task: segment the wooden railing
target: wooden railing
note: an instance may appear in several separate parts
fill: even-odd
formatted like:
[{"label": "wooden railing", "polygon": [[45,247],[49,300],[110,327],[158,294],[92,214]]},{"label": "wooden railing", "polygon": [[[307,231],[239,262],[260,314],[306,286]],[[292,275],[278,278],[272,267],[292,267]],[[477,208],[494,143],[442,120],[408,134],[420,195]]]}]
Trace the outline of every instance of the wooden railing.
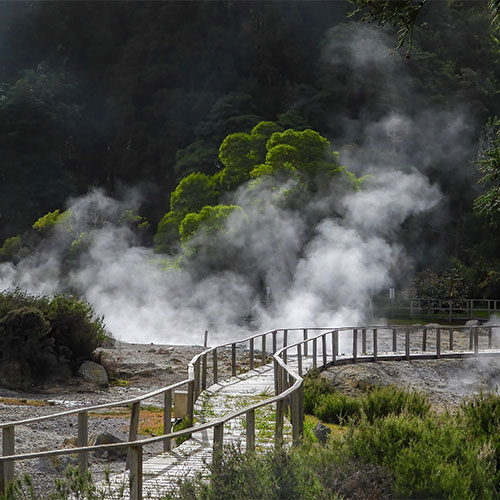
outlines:
[{"label": "wooden railing", "polygon": [[372,303],[376,313],[381,313],[386,317],[390,317],[398,314],[402,314],[419,317],[420,316],[451,321],[463,321],[469,319],[486,320],[490,319],[495,315],[500,315],[500,299],[476,299],[470,298],[458,299],[450,298],[446,299],[430,298],[416,298],[400,299],[375,298]]},{"label": "wooden railing", "polygon": [[[294,445],[299,443],[303,428],[303,373],[309,368],[318,369],[339,364],[385,360],[423,359],[500,354],[494,333],[500,326],[476,327],[445,327],[371,326],[362,327],[279,329],[251,336],[240,341],[232,342],[207,349],[193,358],[188,367],[188,379],[134,399],[77,409],[27,420],[2,423],[2,455],[0,459],[0,492],[4,491],[7,485],[14,477],[14,465],[15,461],[78,453],[81,472],[87,471],[88,453],[100,450],[124,449],[128,451],[128,466],[130,470],[130,500],[142,500],[142,463],[143,447],[163,441],[164,450],[170,450],[171,440],[198,431],[213,429],[213,459],[217,460],[222,452],[224,437],[224,424],[243,415],[246,419],[246,446],[249,451],[255,450],[255,410],[268,405],[276,405],[274,437],[277,446],[283,442],[283,426],[285,413],[289,410]],[[240,370],[252,369],[268,363],[272,359],[274,367],[275,395],[210,422],[174,432],[170,428],[170,415],[173,389],[188,384],[188,415],[192,423],[195,399],[211,383],[216,384],[227,375],[236,376]],[[78,448],[15,454],[14,435],[16,425],[33,423],[72,414],[78,414]],[[126,404],[132,405],[128,442],[87,446],[88,411]],[[141,401],[164,394],[164,435],[137,440]]]}]

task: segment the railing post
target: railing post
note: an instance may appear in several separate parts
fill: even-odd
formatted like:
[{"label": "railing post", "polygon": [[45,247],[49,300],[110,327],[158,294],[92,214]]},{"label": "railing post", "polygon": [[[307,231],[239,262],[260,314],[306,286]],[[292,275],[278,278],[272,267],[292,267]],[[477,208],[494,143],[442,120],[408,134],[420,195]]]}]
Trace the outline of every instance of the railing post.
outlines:
[{"label": "railing post", "polygon": [[441,333],[440,328],[437,328],[436,331],[436,357],[439,358],[441,357]]},{"label": "railing post", "polygon": [[326,338],[326,334],[325,332],[322,336],[322,354],[323,366],[326,370],[327,362],[327,355]]},{"label": "railing post", "polygon": [[472,351],[473,349],[473,328],[470,328],[469,333],[469,350]]},{"label": "railing post", "polygon": [[201,382],[201,386],[202,390],[205,390],[207,386],[207,354],[202,355],[202,369]]},{"label": "railing post", "polygon": [[267,352],[266,349],[266,334],[262,335],[262,347],[261,351],[262,361],[262,365],[265,365],[266,363]]},{"label": "railing post", "polygon": [[250,370],[253,370],[254,368],[254,338],[251,338],[249,341],[249,366]]},{"label": "railing post", "polygon": [[279,383],[279,375],[280,377],[279,369],[279,365],[278,361],[274,358],[273,357],[274,375],[274,380],[275,390],[275,394],[278,395],[280,390]]},{"label": "railing post", "polygon": [[277,350],[277,330],[274,330],[272,333],[272,353],[275,354]]},{"label": "railing post", "polygon": [[302,433],[300,405],[300,392],[301,386],[298,390],[293,393],[290,398],[291,410],[292,436],[292,441],[295,446],[299,444]]},{"label": "railing post", "polygon": [[128,448],[128,453],[130,465],[130,500],[143,500],[142,491],[142,445],[130,445]]},{"label": "railing post", "polygon": [[[172,399],[172,391],[171,389],[164,392],[164,402],[163,433],[168,435],[171,431],[171,421]],[[163,442],[163,451],[166,452],[171,450],[171,438],[166,438]]]},{"label": "railing post", "polygon": [[283,331],[283,347],[287,347],[288,343],[288,331],[289,330],[285,329]]},{"label": "railing post", "polygon": [[332,334],[331,342],[332,344],[331,348],[332,352],[332,365],[336,365],[336,349],[338,341],[338,332],[335,330],[331,332]]},{"label": "railing post", "polygon": [[362,354],[366,354],[367,352],[367,335],[366,328],[362,328]]},{"label": "railing post", "polygon": [[312,354],[313,360],[312,358],[313,364],[313,370],[316,370],[317,368],[317,339],[316,336],[313,340],[313,356]]},{"label": "railing post", "polygon": [[[308,329],[303,329],[303,340],[306,341],[308,338]],[[307,342],[304,342],[304,354],[307,358],[308,354],[308,344]]]},{"label": "railing post", "polygon": [[303,371],[302,364],[302,346],[301,344],[297,344],[297,352],[298,370],[298,375],[301,376],[302,376]]},{"label": "railing post", "polygon": [[218,383],[218,375],[217,356],[217,348],[214,348],[213,351],[213,383],[216,384]]},{"label": "railing post", "polygon": [[454,341],[453,332],[453,328],[450,328],[449,331],[449,350],[452,351],[453,351],[454,347]]},{"label": "railing post", "polygon": [[194,380],[190,380],[187,384],[188,388],[187,401],[187,415],[190,427],[191,426],[193,425],[194,411],[194,402],[195,398],[194,393]]},{"label": "railing post", "polygon": [[405,354],[406,360],[409,360],[410,358],[410,330],[411,329],[407,328],[405,330]]},{"label": "railing post", "polygon": [[[137,437],[140,415],[140,409],[141,401],[136,402],[132,403],[130,424],[128,441],[136,441]],[[130,454],[131,446],[128,450],[127,461],[127,469],[130,468],[132,458]]]},{"label": "railing post", "polygon": [[393,352],[397,352],[397,330],[398,329],[394,328],[392,330],[392,336]]},{"label": "railing post", "polygon": [[[77,447],[84,447],[88,445],[88,411],[84,410],[78,413],[78,426]],[[80,452],[78,455],[79,471],[83,479],[86,477],[88,465],[87,452]]]},{"label": "railing post", "polygon": [[[4,462],[0,464],[0,493],[4,493],[9,485],[14,479],[14,462],[13,461],[9,462]],[[14,426],[3,427],[2,438],[2,456],[14,455]]]},{"label": "railing post", "polygon": [[352,336],[353,342],[353,362],[357,362],[358,340],[357,342],[357,329],[353,329],[353,338]]},{"label": "railing post", "polygon": [[284,401],[285,400],[281,399],[276,402],[276,412],[275,435],[275,446],[281,446],[283,441],[283,430],[284,408]]},{"label": "railing post", "polygon": [[422,351],[425,352],[427,351],[427,329],[425,326],[423,330],[422,345]]},{"label": "railing post", "polygon": [[488,349],[492,349],[492,328],[490,325],[488,328]]},{"label": "railing post", "polygon": [[251,452],[255,451],[255,410],[251,409],[246,412],[246,448],[247,452]]},{"label": "railing post", "polygon": [[473,327],[474,341],[474,353],[477,354],[478,354],[479,348],[479,344],[478,329],[477,327]]},{"label": "railing post", "polygon": [[377,328],[374,328],[373,331],[373,354],[374,362],[377,362],[378,353],[377,336]]},{"label": "railing post", "polygon": [[233,377],[236,376],[236,345],[237,344],[233,343],[231,345],[231,365],[232,375]]},{"label": "railing post", "polygon": [[216,462],[220,463],[222,456],[223,448],[223,444],[224,424],[222,423],[214,426],[213,437],[213,463],[216,464]]},{"label": "railing post", "polygon": [[201,380],[200,379],[200,366],[201,358],[198,358],[194,364],[194,395],[195,399],[197,398],[200,393]]}]

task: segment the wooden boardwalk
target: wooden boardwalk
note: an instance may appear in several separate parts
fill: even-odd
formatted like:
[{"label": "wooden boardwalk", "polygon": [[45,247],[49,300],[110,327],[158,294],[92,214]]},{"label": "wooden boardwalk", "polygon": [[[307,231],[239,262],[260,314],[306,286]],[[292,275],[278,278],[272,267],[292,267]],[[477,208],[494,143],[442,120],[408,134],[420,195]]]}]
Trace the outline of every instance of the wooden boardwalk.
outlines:
[{"label": "wooden boardwalk", "polygon": [[[213,437],[213,430],[209,429],[199,432],[194,432],[191,438],[172,450],[156,456],[143,462],[143,494],[145,499],[158,499],[163,492],[175,488],[178,480],[196,476],[207,472],[206,465],[212,461]],[[274,373],[272,364],[268,364],[220,382],[209,387],[200,394],[195,406],[195,423],[210,422],[251,404],[262,401],[274,395]],[[256,451],[263,450],[274,445],[274,406],[268,405],[256,412]],[[232,419],[224,427],[224,443],[239,446],[244,450],[246,445],[243,417]],[[111,477],[111,493],[105,498],[111,500],[128,499],[128,471]],[[284,429],[284,442],[291,442],[291,425],[286,421]]]}]

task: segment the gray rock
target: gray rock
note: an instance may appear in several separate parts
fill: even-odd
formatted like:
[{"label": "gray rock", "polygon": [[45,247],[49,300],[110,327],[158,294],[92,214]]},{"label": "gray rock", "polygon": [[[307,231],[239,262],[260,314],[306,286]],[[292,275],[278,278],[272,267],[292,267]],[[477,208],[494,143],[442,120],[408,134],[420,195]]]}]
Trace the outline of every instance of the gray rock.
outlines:
[{"label": "gray rock", "polygon": [[314,434],[318,440],[321,444],[325,444],[331,431],[330,428],[329,428],[320,422],[318,422],[315,427],[314,432]]},{"label": "gray rock", "polygon": [[76,454],[70,455],[52,456],[39,458],[36,465],[37,469],[43,472],[51,474],[55,473],[60,474],[66,470],[68,466],[76,466],[78,463],[78,458]]},{"label": "gray rock", "polygon": [[465,324],[465,326],[470,327],[474,327],[479,326],[479,321],[477,320],[468,320]]},{"label": "gray rock", "polygon": [[[124,441],[112,434],[107,432],[103,432],[92,435],[89,441],[89,445],[93,446],[96,445],[101,445],[119,443]],[[109,449],[96,450],[95,455],[100,458],[111,459],[122,459],[126,458],[127,454],[127,448],[111,448]]]},{"label": "gray rock", "polygon": [[99,386],[103,387],[107,387],[109,383],[108,375],[102,365],[91,361],[85,361],[78,370],[78,374],[86,380]]}]

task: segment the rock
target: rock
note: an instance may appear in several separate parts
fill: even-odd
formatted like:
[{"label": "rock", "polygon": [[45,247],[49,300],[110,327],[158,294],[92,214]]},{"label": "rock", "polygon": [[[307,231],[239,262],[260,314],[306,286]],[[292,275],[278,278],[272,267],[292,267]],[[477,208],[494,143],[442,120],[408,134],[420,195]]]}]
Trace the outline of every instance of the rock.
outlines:
[{"label": "rock", "polygon": [[332,430],[320,422],[319,421],[316,425],[314,430],[314,434],[318,440],[321,444],[325,444],[331,431]]},{"label": "rock", "polygon": [[[107,444],[120,443],[124,441],[109,432],[105,432],[103,433],[99,433],[92,435],[89,441],[89,445],[102,445]],[[100,458],[118,459],[122,459],[126,458],[127,454],[127,448],[112,448],[105,450],[96,450],[95,455]]]},{"label": "rock", "polygon": [[85,361],[78,370],[78,374],[86,380],[99,386],[103,387],[107,387],[109,384],[109,380],[106,371],[103,366],[99,364],[92,361]]},{"label": "rock", "polygon": [[[68,466],[74,466],[78,464],[78,457],[76,454],[69,455],[51,456],[39,458],[36,465],[37,469],[43,472],[52,474],[53,473],[61,474],[66,470]],[[39,451],[47,451],[43,449]]]}]

